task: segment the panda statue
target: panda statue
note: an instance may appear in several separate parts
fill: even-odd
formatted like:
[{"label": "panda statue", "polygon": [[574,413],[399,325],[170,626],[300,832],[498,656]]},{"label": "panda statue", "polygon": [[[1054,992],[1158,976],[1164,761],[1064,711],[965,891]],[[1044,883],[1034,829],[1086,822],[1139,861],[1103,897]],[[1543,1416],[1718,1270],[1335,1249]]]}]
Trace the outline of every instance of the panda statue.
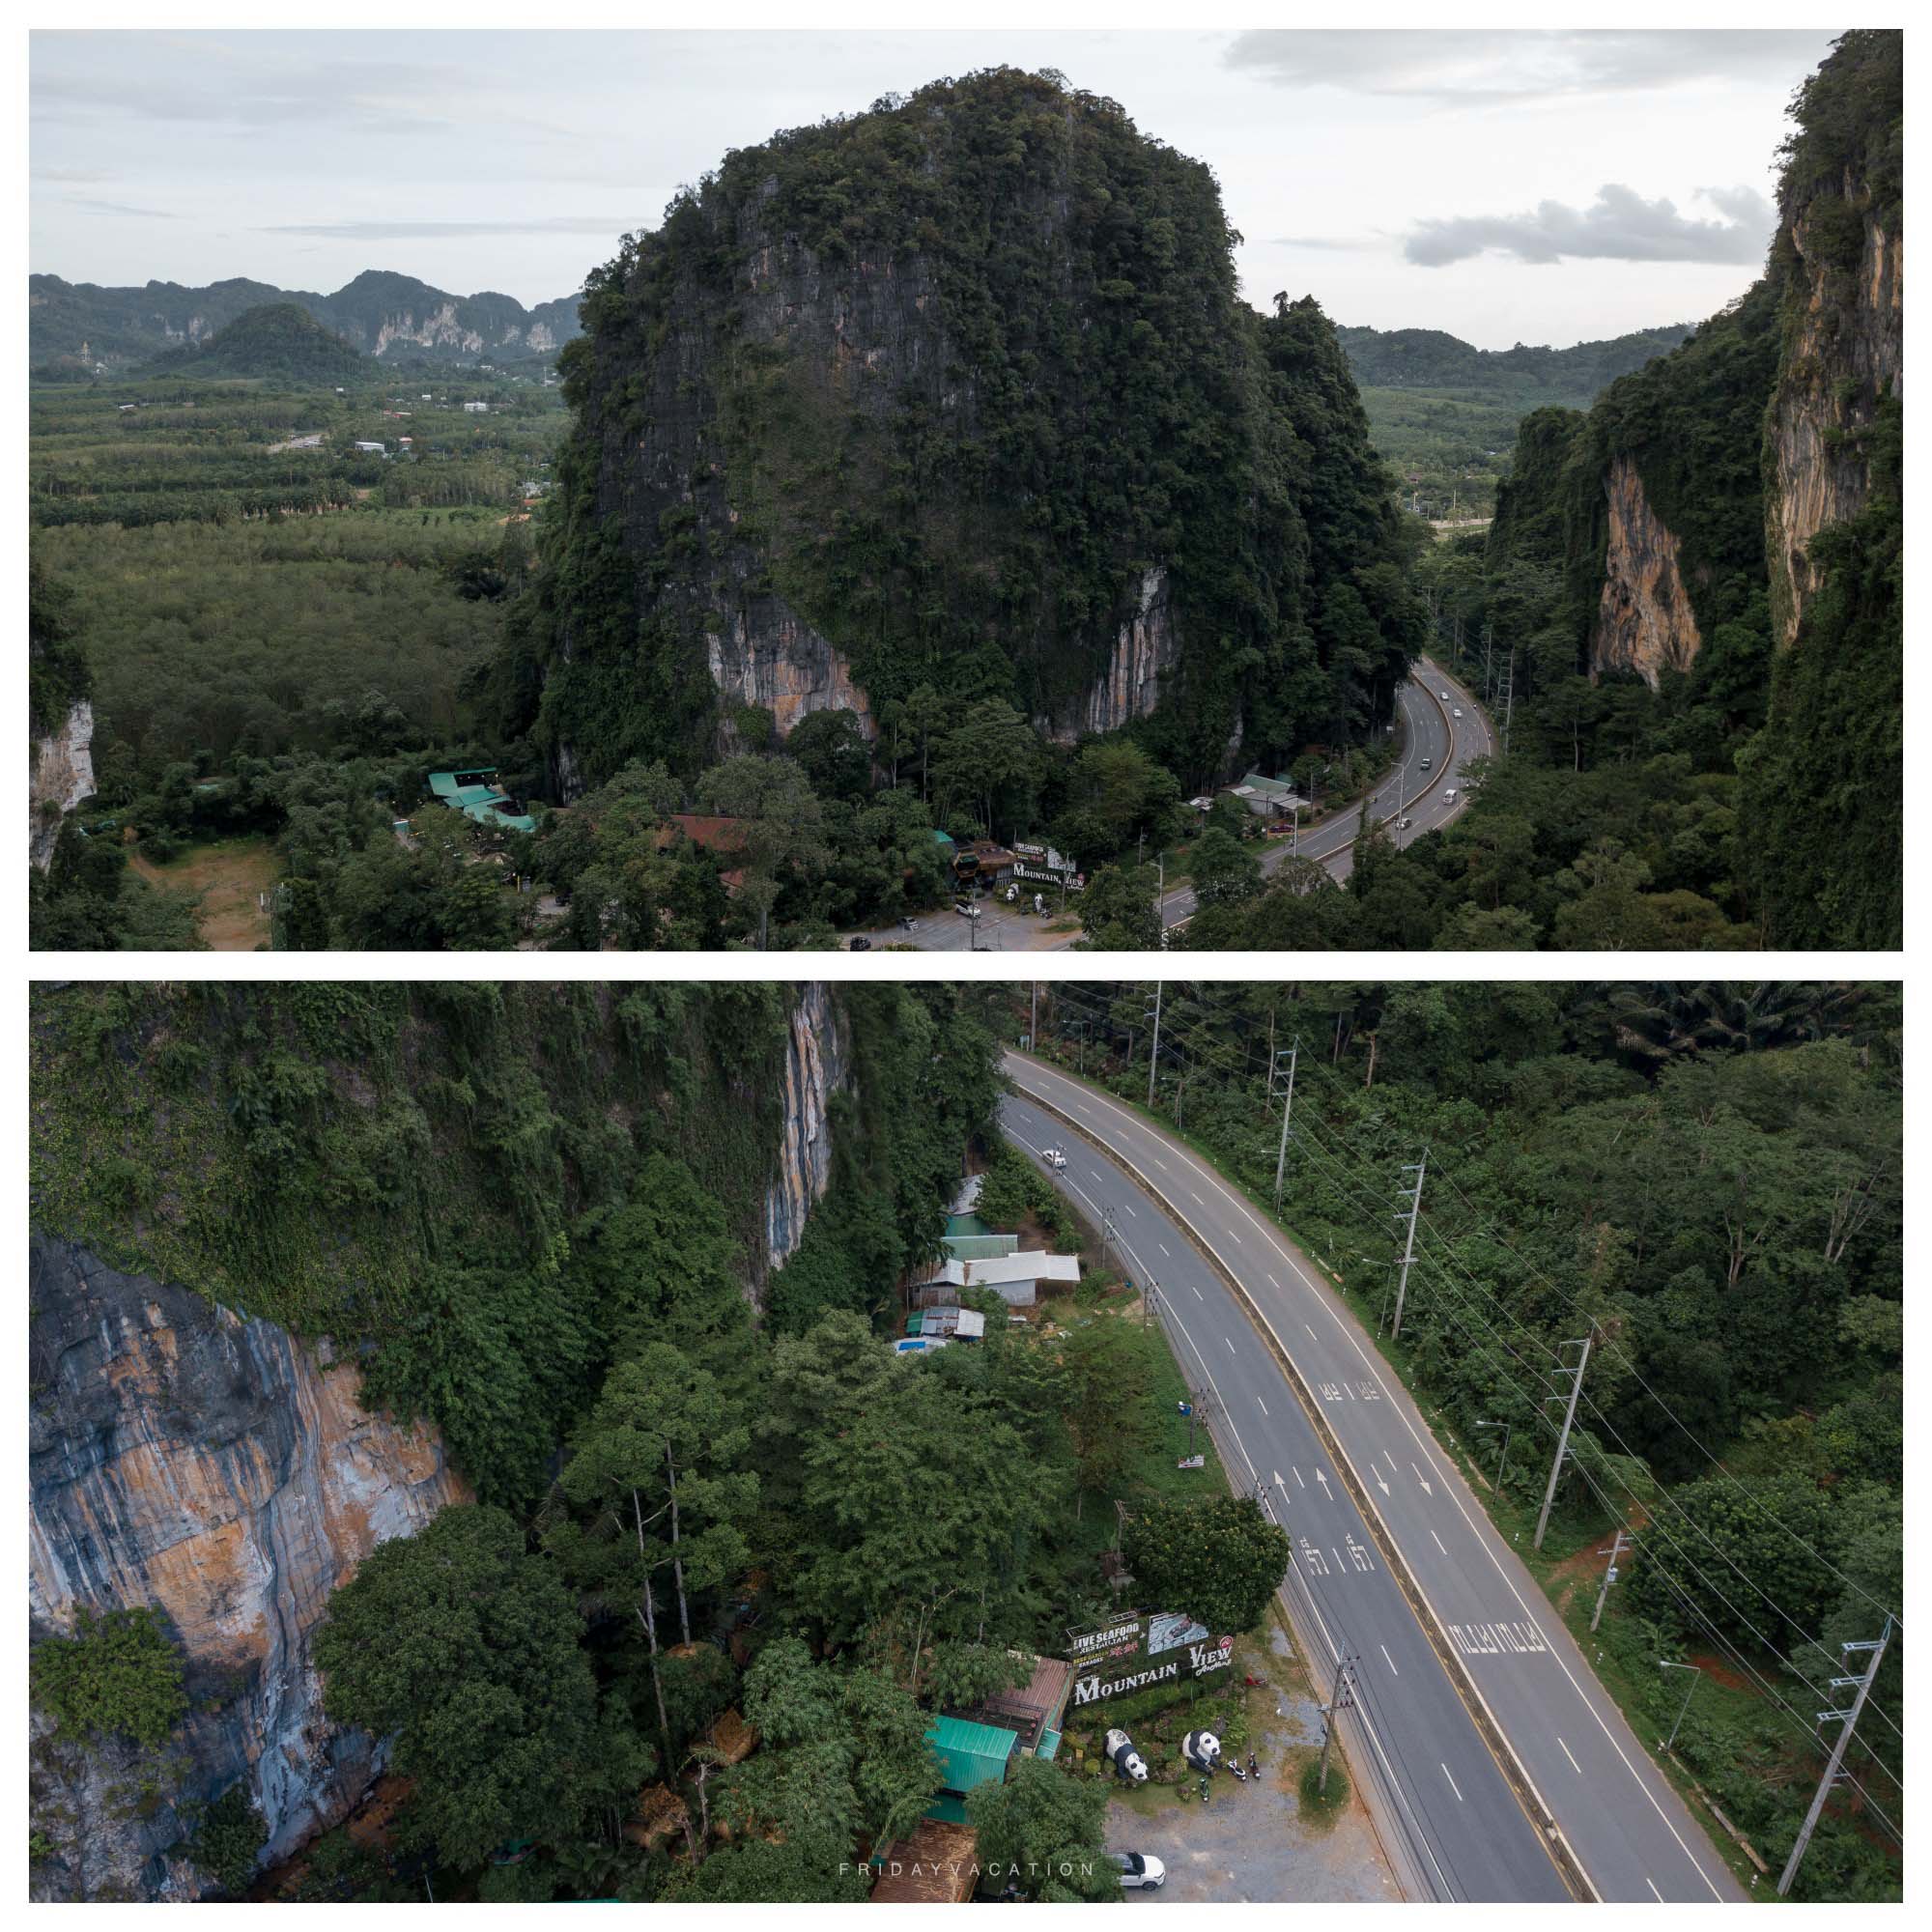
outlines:
[{"label": "panda statue", "polygon": [[1149,1775],[1147,1764],[1135,1749],[1128,1733],[1115,1727],[1106,1732],[1104,1742],[1105,1752],[1122,1778],[1137,1783],[1147,1782]]},{"label": "panda statue", "polygon": [[1182,1742],[1182,1751],[1187,1762],[1196,1770],[1211,1774],[1220,1767],[1222,1754],[1221,1742],[1217,1735],[1208,1730],[1187,1732]]}]

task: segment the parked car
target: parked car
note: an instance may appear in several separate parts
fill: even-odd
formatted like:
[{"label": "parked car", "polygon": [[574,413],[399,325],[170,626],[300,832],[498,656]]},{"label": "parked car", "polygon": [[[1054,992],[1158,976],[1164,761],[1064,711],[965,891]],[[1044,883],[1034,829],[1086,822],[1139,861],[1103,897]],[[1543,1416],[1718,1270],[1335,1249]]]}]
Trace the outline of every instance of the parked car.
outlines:
[{"label": "parked car", "polygon": [[1064,1151],[1056,1147],[1041,1149],[1041,1157],[1048,1166],[1057,1170],[1064,1169],[1066,1165],[1066,1158]]},{"label": "parked car", "polygon": [[855,952],[862,952],[870,950],[871,944],[870,939],[864,935],[856,935],[849,941],[849,950]]},{"label": "parked car", "polygon": [[1119,1867],[1122,1887],[1125,1889],[1154,1889],[1164,1885],[1166,1874],[1163,1862],[1154,1856],[1136,1853],[1111,1852],[1107,1856]]},{"label": "parked car", "polygon": [[965,901],[955,901],[954,909],[957,914],[970,920],[978,920],[980,916],[980,909],[978,905],[969,903]]}]

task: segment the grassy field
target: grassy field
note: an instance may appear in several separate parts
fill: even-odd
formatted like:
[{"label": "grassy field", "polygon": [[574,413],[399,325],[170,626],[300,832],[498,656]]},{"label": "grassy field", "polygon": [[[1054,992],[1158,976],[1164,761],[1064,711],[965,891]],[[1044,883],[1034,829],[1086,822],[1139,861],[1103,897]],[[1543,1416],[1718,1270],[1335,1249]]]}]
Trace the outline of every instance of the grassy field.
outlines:
[{"label": "grassy field", "polygon": [[209,950],[245,952],[269,947],[272,922],[259,903],[259,896],[274,888],[282,867],[270,840],[262,837],[233,838],[193,848],[164,865],[156,865],[136,848],[129,848],[131,869],[152,885],[195,895],[197,934]]}]

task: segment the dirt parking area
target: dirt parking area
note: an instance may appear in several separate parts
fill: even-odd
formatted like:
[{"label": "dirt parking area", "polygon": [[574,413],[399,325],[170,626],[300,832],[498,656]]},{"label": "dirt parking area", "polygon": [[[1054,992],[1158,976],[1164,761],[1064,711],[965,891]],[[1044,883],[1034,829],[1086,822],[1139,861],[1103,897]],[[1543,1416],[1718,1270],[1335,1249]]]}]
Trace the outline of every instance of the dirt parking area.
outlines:
[{"label": "dirt parking area", "polygon": [[1127,1903],[1240,1902],[1400,1902],[1403,1894],[1386,1863],[1362,1803],[1353,1792],[1332,1817],[1304,1816],[1296,1789],[1301,1770],[1319,1750],[1322,1718],[1284,1634],[1277,1628],[1266,1646],[1246,1637],[1237,1644],[1234,1671],[1264,1681],[1244,1692],[1249,1738],[1259,1761],[1260,1776],[1243,1784],[1222,1771],[1212,1778],[1205,1806],[1192,1780],[1184,1801],[1179,1786],[1151,1784],[1119,1790],[1110,1804],[1108,1842],[1112,1848],[1151,1854],[1161,1860],[1169,1876],[1159,1891],[1125,1893]]}]

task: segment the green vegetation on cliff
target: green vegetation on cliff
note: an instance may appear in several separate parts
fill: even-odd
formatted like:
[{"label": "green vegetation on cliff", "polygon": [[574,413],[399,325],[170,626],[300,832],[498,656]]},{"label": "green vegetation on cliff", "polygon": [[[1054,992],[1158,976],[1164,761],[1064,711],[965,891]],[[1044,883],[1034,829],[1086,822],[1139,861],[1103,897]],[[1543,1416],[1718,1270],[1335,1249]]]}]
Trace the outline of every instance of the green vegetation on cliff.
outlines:
[{"label": "green vegetation on cliff", "polygon": [[[1662,943],[1893,947],[1902,933],[1901,427],[1896,395],[1902,43],[1895,30],[1848,33],[1796,99],[1780,191],[1780,222],[1762,279],[1678,348],[1615,382],[1586,413],[1540,410],[1523,421],[1484,554],[1453,542],[1427,558],[1418,576],[1448,655],[1492,702],[1509,691],[1511,758],[1474,785],[1474,808],[1437,854],[1437,873],[1485,870],[1480,854],[1535,836],[1538,861],[1489,895],[1419,888],[1427,904],[1409,920],[1443,944],[1492,943],[1648,945]],[[1617,877],[1632,917],[1561,921],[1571,867]],[[1801,537],[1802,622],[1783,534],[1788,522]],[[1541,772],[1562,773],[1564,799],[1545,799]],[[1824,505],[1824,527],[1806,535],[1811,505]],[[1558,823],[1588,828],[1574,845]]]},{"label": "green vegetation on cliff", "polygon": [[925,692],[951,707],[991,698],[1079,730],[1125,626],[1144,619],[1174,634],[1156,714],[1136,734],[1188,783],[1222,765],[1237,724],[1249,755],[1289,756],[1313,735],[1347,744],[1385,713],[1420,627],[1400,577],[1403,540],[1334,332],[1310,300],[1258,318],[1236,298],[1228,227],[1209,170],[1141,135],[1119,106],[1044,76],[998,69],[738,151],[588,282],[582,336],[562,357],[579,420],[530,607],[496,679],[506,731],[529,730],[556,765],[597,781],[638,757],[691,771],[733,716],[712,684],[718,649],[776,655],[795,616],[839,653],[877,717]]},{"label": "green vegetation on cliff", "polygon": [[[783,1267],[761,1259],[807,1210],[797,1184],[774,1191],[781,1135],[804,1132],[796,1066],[781,1065],[799,993],[775,986],[298,985],[70,986],[38,994],[33,1007],[35,1225],[235,1308],[329,1337],[368,1405],[428,1416],[480,1499],[444,1509],[420,1535],[383,1542],[335,1594],[312,1648],[330,1718],[388,1736],[409,1787],[381,1833],[311,1847],[301,1896],[389,1897],[400,1874],[441,1900],[859,1900],[867,1855],[908,1833],[942,1782],[925,1736],[937,1710],[974,1708],[1026,1678],[1012,1650],[1058,1651],[1067,1620],[1108,1616],[1116,1504],[1219,1493],[1219,1464],[1180,1471],[1179,1376],[1105,1264],[1037,1328],[988,1298],[983,1341],[922,1359],[893,1352],[908,1270],[930,1257],[973,1139],[991,1130],[994,1045],[970,989],[861,985],[805,995],[821,1054],[849,1069],[829,1102],[830,1180]],[[1042,1895],[1119,1896],[1102,1856],[1104,1793],[1087,1766],[1037,1760],[992,1827],[1003,1844],[1081,1866]],[[1173,1607],[1216,1616],[1264,1605],[1269,1543],[1239,1511],[1177,1519]],[[185,1847],[203,1867],[244,1868],[258,1838],[239,1803]],[[1239,1537],[1238,1589],[1210,1553]],[[1066,1215],[1066,1244],[1099,1244]]]}]

